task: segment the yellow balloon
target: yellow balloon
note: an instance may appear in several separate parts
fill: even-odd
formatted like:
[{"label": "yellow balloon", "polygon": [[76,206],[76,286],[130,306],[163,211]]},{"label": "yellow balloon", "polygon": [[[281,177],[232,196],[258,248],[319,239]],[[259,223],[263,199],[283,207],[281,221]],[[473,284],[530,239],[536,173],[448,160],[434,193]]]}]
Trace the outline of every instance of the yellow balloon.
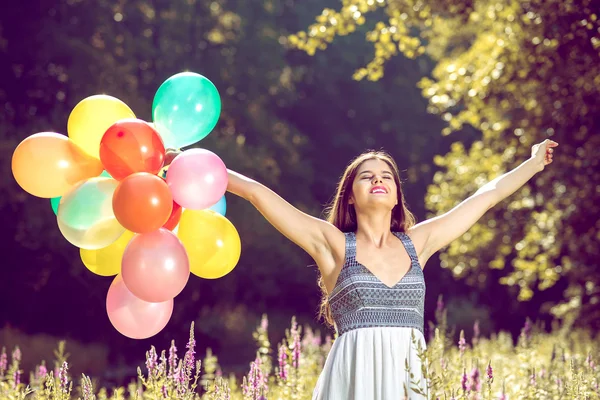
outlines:
[{"label": "yellow balloon", "polygon": [[125,231],[115,242],[104,248],[96,250],[80,249],[80,256],[83,263],[91,272],[101,276],[114,276],[121,272],[121,265],[122,257],[126,247],[135,234],[129,231]]},{"label": "yellow balloon", "polygon": [[197,276],[208,279],[214,279],[222,277],[232,271],[239,261],[241,250],[241,243],[239,235],[233,224],[225,217],[211,210],[195,210],[185,209],[182,214],[179,225],[177,235],[186,249],[190,263],[190,271]]},{"label": "yellow balloon", "polygon": [[123,119],[136,118],[132,110],[122,101],[114,97],[106,95],[95,95],[86,98],[79,102],[74,108],[69,116],[67,124],[68,135],[72,141],[82,148],[88,154],[99,159],[99,149],[101,140],[106,130],[116,122]]}]

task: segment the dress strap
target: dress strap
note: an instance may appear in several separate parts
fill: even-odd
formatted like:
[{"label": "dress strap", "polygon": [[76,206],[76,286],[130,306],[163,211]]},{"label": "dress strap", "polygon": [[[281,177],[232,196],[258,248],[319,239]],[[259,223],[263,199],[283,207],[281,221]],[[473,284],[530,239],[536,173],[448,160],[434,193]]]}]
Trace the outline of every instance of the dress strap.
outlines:
[{"label": "dress strap", "polygon": [[402,232],[394,232],[394,233],[402,242],[405,247],[410,258],[413,263],[419,263],[418,258],[418,256],[413,243],[409,236],[406,233]]},{"label": "dress strap", "polygon": [[356,237],[354,233],[355,232],[346,232],[344,233],[345,237],[345,260],[344,264],[347,264],[352,261],[356,258]]}]

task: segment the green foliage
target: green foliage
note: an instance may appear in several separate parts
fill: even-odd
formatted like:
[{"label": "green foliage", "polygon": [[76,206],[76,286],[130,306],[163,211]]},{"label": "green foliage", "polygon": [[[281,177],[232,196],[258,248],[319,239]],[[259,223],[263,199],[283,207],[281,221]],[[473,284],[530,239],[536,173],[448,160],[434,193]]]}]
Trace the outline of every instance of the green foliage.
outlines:
[{"label": "green foliage", "polygon": [[481,138],[467,148],[457,141],[447,155],[435,157],[434,162],[439,168],[425,199],[431,216],[447,211],[474,192],[484,183],[514,167],[528,157],[532,145],[547,136],[560,143],[551,166],[503,203],[490,210],[470,231],[444,249],[441,255],[441,265],[476,286],[486,287],[492,269],[505,270],[500,283],[518,288],[518,300],[526,300],[562,281],[568,286],[562,303],[550,302],[554,315],[578,319],[583,324],[599,322],[600,282],[597,272],[599,249],[600,207],[597,200],[600,186],[598,121],[600,89],[600,22],[592,0],[511,1],[481,0],[464,1],[442,0],[425,2],[418,0],[345,0],[340,11],[326,9],[307,30],[290,37],[290,43],[310,54],[325,47],[337,36],[346,35],[370,20],[364,15],[376,9],[384,10],[385,22],[375,13],[372,19],[374,27],[365,38],[376,46],[373,60],[354,74],[355,79],[381,79],[386,61],[400,53],[410,58],[425,54],[437,63],[432,75],[421,79],[419,86],[429,103],[428,111],[439,116],[449,125],[441,131],[445,136],[469,124],[481,131]]}]

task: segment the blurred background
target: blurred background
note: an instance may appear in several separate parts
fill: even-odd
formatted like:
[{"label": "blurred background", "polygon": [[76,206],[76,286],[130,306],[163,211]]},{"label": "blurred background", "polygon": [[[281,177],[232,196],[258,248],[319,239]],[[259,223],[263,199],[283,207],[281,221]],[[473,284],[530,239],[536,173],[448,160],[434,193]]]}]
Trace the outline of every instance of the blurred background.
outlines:
[{"label": "blurred background", "polygon": [[25,371],[43,359],[50,360],[59,340],[66,339],[72,373],[85,372],[112,384],[121,384],[134,375],[151,345],[167,350],[172,339],[183,349],[193,320],[200,356],[210,347],[225,372],[245,371],[256,350],[252,333],[264,314],[269,315],[271,344],[277,344],[293,316],[323,333],[332,333],[316,318],[320,296],[315,263],[272,228],[249,203],[228,194],[227,216],[238,229],[242,242],[242,256],[233,273],[214,281],[193,277],[175,301],[174,315],[164,330],[150,339],[135,341],[121,335],[110,325],[104,304],[112,279],[91,274],[82,264],[78,249],[62,238],[48,199],[34,198],[21,189],[11,175],[10,159],[16,146],[29,135],[44,131],[65,133],[69,113],[82,98],[105,93],[125,101],[140,118],[150,121],[152,98],[163,81],[180,71],[193,71],[208,77],[220,91],[223,107],[217,128],[196,146],[216,152],[230,168],[262,182],[304,211],[320,217],[347,162],[366,149],[386,149],[399,163],[409,206],[419,221],[446,211],[493,178],[527,160],[532,145],[549,137],[560,143],[553,164],[507,200],[493,208],[468,233],[430,259],[424,272],[427,281],[426,320],[432,320],[440,294],[448,311],[448,324],[471,335],[473,323],[478,319],[483,336],[504,330],[517,335],[528,317],[549,327],[552,320],[598,329],[600,320],[598,264],[600,172],[598,168],[599,148],[600,36],[597,5],[593,1],[499,2],[489,0],[451,1],[289,0],[128,0],[24,0],[0,5],[0,201],[2,258],[0,280],[0,346],[21,346]]}]

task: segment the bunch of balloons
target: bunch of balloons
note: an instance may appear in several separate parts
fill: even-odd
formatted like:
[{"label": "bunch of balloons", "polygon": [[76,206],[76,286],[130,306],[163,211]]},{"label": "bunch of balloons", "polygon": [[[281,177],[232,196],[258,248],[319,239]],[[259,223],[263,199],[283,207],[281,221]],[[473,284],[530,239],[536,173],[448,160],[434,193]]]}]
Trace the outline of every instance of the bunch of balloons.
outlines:
[{"label": "bunch of balloons", "polygon": [[225,194],[228,182],[227,167],[216,154],[206,149],[195,148],[181,152],[166,166],[166,149],[177,149],[199,142],[214,129],[221,111],[220,96],[214,84],[204,76],[189,71],[169,77],[159,88],[154,97],[152,108],[152,123],[137,119],[133,112],[123,101],[108,95],[94,95],[79,102],[68,117],[67,136],[53,132],[40,132],[26,138],[15,149],[12,160],[12,172],[18,184],[27,192],[40,198],[49,198],[61,233],[68,241],[79,248],[82,262],[91,272],[103,276],[115,276],[106,296],[106,308],[110,322],[124,336],[139,339],[151,337],[161,331],[171,318],[175,298],[185,287],[191,273],[201,278],[217,279],[231,272],[240,260],[241,244],[237,230],[225,216],[226,208]]}]

